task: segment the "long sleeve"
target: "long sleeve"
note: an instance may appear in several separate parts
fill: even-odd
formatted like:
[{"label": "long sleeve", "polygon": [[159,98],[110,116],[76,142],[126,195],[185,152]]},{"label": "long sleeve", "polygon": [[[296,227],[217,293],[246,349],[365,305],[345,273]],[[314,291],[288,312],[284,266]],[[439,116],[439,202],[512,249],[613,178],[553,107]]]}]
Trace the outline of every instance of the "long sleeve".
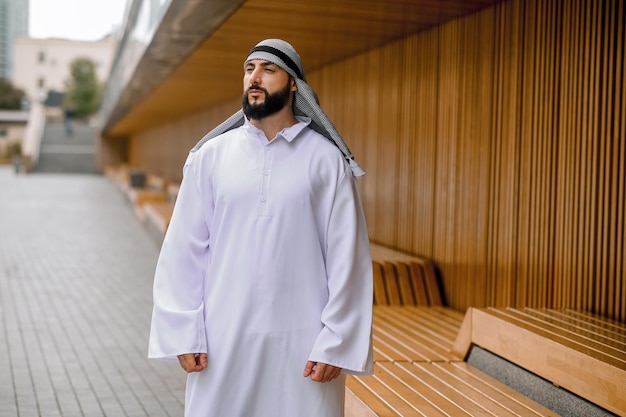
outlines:
[{"label": "long sleeve", "polygon": [[213,209],[203,198],[194,169],[194,154],[191,153],[185,165],[184,175],[170,224],[163,243],[156,268],[153,290],[154,303],[149,344],[149,358],[162,359],[175,359],[178,354],[207,352],[203,305],[204,281],[209,257],[209,231],[207,225],[207,213]]},{"label": "long sleeve", "polygon": [[322,313],[323,328],[317,339],[309,358],[312,361],[326,363],[343,368],[345,373],[364,375],[371,374],[373,370],[372,339],[371,339],[373,288],[371,255],[364,215],[355,178],[348,171],[341,181],[337,190],[330,217],[327,234],[326,265],[328,284],[329,299]]}]

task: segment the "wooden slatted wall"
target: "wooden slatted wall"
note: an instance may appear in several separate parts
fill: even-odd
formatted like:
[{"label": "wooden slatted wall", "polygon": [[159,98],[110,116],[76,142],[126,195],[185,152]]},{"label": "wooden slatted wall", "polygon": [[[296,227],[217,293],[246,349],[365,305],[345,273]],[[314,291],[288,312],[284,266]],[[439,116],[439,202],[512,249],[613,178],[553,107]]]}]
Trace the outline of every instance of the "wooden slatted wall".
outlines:
[{"label": "wooden slatted wall", "polygon": [[[360,183],[372,241],[432,258],[440,269],[447,304],[462,310],[470,306],[574,307],[626,322],[625,201],[626,84],[624,78],[625,21],[624,0],[508,0],[488,9],[311,73],[308,80],[320,96],[322,106],[347,140],[355,156],[369,174]],[[188,149],[211,127],[222,121],[237,106],[238,98],[231,103],[135,136],[131,143],[131,162],[177,178]]]},{"label": "wooden slatted wall", "polygon": [[378,243],[433,258],[440,268],[447,300],[452,307],[491,306],[575,307],[626,321],[626,282],[624,266],[625,159],[626,125],[624,65],[624,1],[531,0],[504,2],[489,9],[348,60],[310,75],[310,81],[359,161],[368,173],[361,185],[372,239]]}]

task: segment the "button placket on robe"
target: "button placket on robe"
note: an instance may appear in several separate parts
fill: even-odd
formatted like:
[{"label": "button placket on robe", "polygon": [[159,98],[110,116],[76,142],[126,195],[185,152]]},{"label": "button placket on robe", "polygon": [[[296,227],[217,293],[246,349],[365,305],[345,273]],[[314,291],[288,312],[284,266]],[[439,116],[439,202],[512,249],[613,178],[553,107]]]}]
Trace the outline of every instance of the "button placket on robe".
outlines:
[{"label": "button placket on robe", "polygon": [[269,217],[268,198],[268,194],[270,177],[272,158],[272,151],[270,147],[270,142],[264,146],[263,156],[263,160],[261,172],[261,183],[259,197],[259,216],[264,217]]}]

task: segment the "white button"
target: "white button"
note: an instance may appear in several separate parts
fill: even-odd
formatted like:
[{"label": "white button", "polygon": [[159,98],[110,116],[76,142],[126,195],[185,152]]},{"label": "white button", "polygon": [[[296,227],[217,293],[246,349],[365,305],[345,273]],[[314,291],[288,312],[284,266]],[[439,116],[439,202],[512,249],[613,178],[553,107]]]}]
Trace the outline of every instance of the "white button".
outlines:
[{"label": "white button", "polygon": [[269,174],[269,170],[263,170],[263,174],[264,176],[268,176]]},{"label": "white button", "polygon": [[266,197],[265,196],[261,196],[260,200],[263,202],[266,202]]}]

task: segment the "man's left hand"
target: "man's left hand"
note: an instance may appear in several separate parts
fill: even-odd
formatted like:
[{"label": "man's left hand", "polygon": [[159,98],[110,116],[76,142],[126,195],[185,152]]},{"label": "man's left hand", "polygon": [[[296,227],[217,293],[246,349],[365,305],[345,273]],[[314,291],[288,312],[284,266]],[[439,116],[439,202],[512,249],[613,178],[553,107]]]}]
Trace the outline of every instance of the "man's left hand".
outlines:
[{"label": "man's left hand", "polygon": [[319,382],[327,382],[331,381],[336,378],[341,374],[342,368],[336,367],[328,364],[316,362],[308,361],[305,367],[303,377],[309,377],[310,375],[312,381]]}]

